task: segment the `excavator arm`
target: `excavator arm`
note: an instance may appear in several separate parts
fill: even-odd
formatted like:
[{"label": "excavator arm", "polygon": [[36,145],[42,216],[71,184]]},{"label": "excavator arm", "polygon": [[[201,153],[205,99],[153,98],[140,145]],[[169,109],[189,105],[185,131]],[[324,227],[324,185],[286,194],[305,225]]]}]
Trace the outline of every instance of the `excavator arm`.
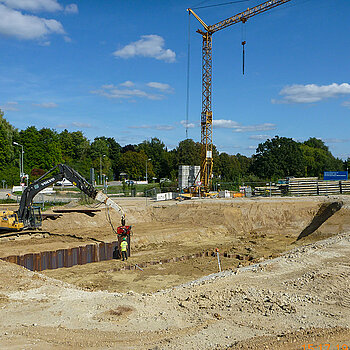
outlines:
[{"label": "excavator arm", "polygon": [[33,198],[42,190],[65,178],[84,193],[91,198],[104,203],[109,207],[111,207],[117,211],[122,217],[122,225],[125,225],[125,214],[122,208],[101,191],[97,191],[89,182],[76,171],[70,167],[64,164],[58,164],[58,165],[49,170],[49,171],[27,187],[23,192],[17,214],[19,222],[23,222],[24,228],[32,228],[36,227],[33,223],[33,213],[32,206]]}]

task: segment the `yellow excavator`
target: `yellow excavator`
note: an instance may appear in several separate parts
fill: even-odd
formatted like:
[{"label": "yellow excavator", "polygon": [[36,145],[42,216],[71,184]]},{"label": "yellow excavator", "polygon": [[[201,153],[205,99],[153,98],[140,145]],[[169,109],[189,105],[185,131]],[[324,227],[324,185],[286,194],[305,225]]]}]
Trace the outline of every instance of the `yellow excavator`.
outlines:
[{"label": "yellow excavator", "polygon": [[99,202],[104,203],[109,208],[115,209],[121,216],[121,225],[125,227],[125,214],[122,208],[101,191],[97,191],[89,182],[76,171],[70,167],[64,164],[58,164],[58,165],[49,170],[49,171],[31,184],[24,190],[20,200],[19,209],[16,211],[5,210],[0,212],[0,233],[4,232],[41,229],[42,223],[42,217],[40,207],[33,206],[33,198],[41,191],[59,181],[66,179],[88,196]]}]

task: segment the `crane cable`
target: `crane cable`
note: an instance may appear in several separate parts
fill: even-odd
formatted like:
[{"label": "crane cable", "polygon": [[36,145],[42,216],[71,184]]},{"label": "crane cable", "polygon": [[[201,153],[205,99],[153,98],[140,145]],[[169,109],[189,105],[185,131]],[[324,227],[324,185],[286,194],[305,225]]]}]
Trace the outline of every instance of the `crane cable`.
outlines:
[{"label": "crane cable", "polygon": [[246,20],[242,21],[241,33],[242,39],[242,43],[241,41],[242,47],[242,68],[243,76],[245,73],[245,54],[246,36],[246,28],[245,26]]},{"label": "crane cable", "polygon": [[190,13],[189,11],[188,30],[188,48],[187,67],[187,83],[186,102],[186,139],[188,139],[188,132],[189,114],[189,91],[190,73]]}]

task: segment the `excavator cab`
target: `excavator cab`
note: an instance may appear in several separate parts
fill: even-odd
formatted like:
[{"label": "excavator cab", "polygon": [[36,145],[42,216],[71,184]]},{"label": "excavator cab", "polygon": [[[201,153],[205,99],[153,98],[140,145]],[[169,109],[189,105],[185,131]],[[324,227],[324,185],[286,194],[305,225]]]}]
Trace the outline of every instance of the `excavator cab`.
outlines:
[{"label": "excavator cab", "polygon": [[42,225],[42,221],[41,208],[37,206],[31,206],[30,209],[30,216],[29,220],[30,224],[30,227],[34,229],[40,229]]}]

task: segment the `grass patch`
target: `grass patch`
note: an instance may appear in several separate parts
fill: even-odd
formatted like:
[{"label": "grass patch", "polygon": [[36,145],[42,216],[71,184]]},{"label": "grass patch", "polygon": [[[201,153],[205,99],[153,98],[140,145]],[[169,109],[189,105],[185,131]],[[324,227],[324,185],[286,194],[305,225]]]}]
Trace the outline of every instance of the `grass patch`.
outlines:
[{"label": "grass patch", "polygon": [[6,204],[13,203],[17,203],[17,201],[13,199],[9,198],[5,198],[7,199],[0,199],[0,204]]},{"label": "grass patch", "polygon": [[45,211],[53,207],[58,206],[62,206],[67,204],[67,202],[62,202],[58,201],[54,202],[46,202],[46,200],[43,207],[42,203],[35,202],[34,205],[40,207],[41,209],[41,211]]}]

